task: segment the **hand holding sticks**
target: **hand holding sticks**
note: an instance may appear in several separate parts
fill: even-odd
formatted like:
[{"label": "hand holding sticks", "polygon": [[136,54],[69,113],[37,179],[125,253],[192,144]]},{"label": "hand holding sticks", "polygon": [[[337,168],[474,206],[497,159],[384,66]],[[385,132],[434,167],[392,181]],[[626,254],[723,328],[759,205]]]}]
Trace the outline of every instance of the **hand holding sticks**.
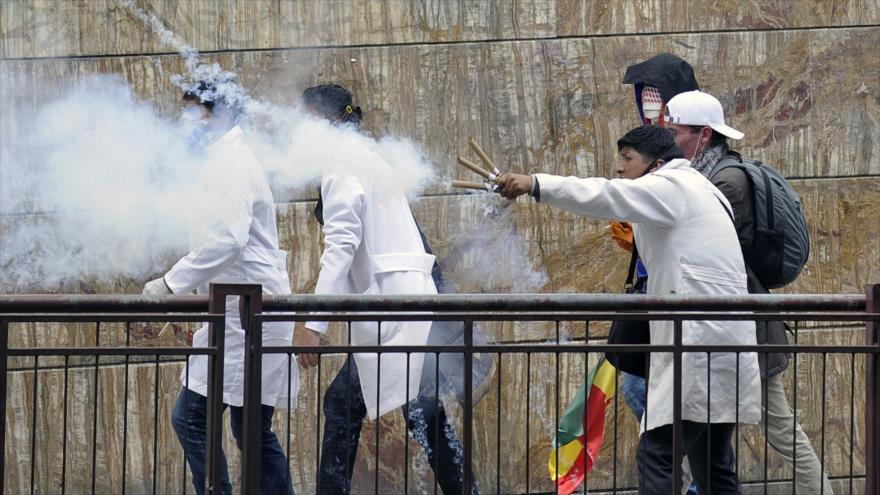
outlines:
[{"label": "hand holding sticks", "polygon": [[494,182],[501,173],[492,161],[472,137],[469,141],[469,145],[473,151],[477,154],[480,159],[490,170],[486,170],[475,163],[463,157],[458,156],[458,163],[473,172],[485,178],[488,182],[484,183],[454,180],[452,182],[452,186],[459,188],[479,190],[485,190],[490,192],[495,190],[495,186],[489,182]]}]

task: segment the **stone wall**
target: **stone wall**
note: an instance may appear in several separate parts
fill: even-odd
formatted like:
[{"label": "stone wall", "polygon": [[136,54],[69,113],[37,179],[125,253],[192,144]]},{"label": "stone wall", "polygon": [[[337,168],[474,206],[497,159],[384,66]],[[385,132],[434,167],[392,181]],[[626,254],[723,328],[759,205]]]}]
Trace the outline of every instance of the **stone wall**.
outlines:
[{"label": "stone wall", "polygon": [[[524,255],[545,276],[536,289],[547,292],[618,292],[627,257],[611,245],[604,224],[553,211],[524,199],[510,205],[448,188],[449,179],[470,177],[453,163],[473,135],[505,169],[611,177],[616,138],[638,123],[631,88],[620,83],[625,67],[664,50],[690,60],[704,89],[720,98],[733,126],[746,132],[742,153],[777,165],[803,196],[810,224],[813,255],[802,277],[786,291],[802,293],[851,293],[880,278],[880,57],[880,0],[731,2],[692,0],[529,0],[513,2],[368,0],[218,0],[209,2],[136,0],[211,59],[238,73],[252,94],[288,103],[308,84],[335,80],[352,88],[366,116],[366,128],[377,135],[400,135],[416,141],[436,164],[438,179],[413,206],[448,274],[463,292],[504,292],[513,289],[511,279],[483,269],[487,260],[472,248],[487,227],[498,240],[489,247],[499,263]],[[168,423],[181,363],[102,358],[96,375],[95,360],[72,358],[66,376],[59,357],[39,360],[10,359],[5,484],[8,493],[24,492],[31,482],[31,461],[38,493],[59,493],[62,475],[71,494],[90,489],[93,455],[99,493],[118,493],[124,480],[129,493],[151,492],[154,477],[160,493],[183,492],[183,458]],[[178,94],[168,75],[182,72],[182,61],[113,0],[10,0],[0,4],[0,146],[15,146],[20,123],[40,105],[34,91],[60,95],[82,77],[97,73],[116,74],[167,115],[176,109]],[[475,470],[483,491],[496,491],[496,449],[499,445],[502,493],[550,490],[546,467],[556,412],[556,362],[552,354],[506,356],[501,363],[501,404],[495,385],[475,412]],[[785,376],[800,421],[818,449],[823,440],[820,404],[825,390],[824,459],[832,476],[849,474],[850,424],[855,423],[855,473],[862,473],[863,411],[856,400],[855,417],[850,417],[851,382],[856,398],[863,396],[863,360],[832,354],[823,365],[821,356],[802,356]],[[277,429],[290,449],[296,488],[303,493],[313,491],[319,390],[327,386],[339,364],[330,358],[320,373],[306,372],[297,412],[276,415]],[[304,189],[276,197],[283,248],[291,251],[289,268],[294,292],[309,292],[314,286],[321,247],[319,230],[311,215],[315,193]],[[601,454],[589,486],[610,488],[615,472],[619,485],[635,486],[633,455],[635,423],[621,402],[618,409],[618,451]],[[379,489],[400,493],[406,435],[401,418],[391,415],[380,420]],[[95,343],[95,325],[13,325],[11,345],[90,345]],[[763,477],[764,441],[757,427],[745,427],[740,442],[741,473],[746,480]],[[356,487],[372,492],[376,468],[375,424],[365,424],[355,476]],[[490,340],[511,342],[552,338],[556,330],[548,324],[485,325]],[[559,360],[559,403],[563,409],[584,378],[584,356],[571,356]],[[800,330],[800,342],[860,343],[860,328],[812,326]],[[86,281],[57,290],[81,292],[137,292],[143,280]],[[12,223],[45,221],[39,211],[11,211],[0,196],[0,233]],[[409,466],[410,489],[420,493],[431,478],[422,453]],[[125,342],[124,328],[109,325],[101,329],[101,345]],[[790,477],[790,468],[771,452],[767,461],[771,478]],[[563,325],[565,335],[583,338],[583,325]],[[157,339],[138,335],[137,345],[154,345]],[[489,223],[482,215],[489,202],[496,210]],[[605,327],[592,326],[590,336],[601,339]],[[228,442],[232,470],[237,468],[235,448]],[[410,439],[409,453],[421,452]],[[0,169],[0,183],[11,173]]]}]

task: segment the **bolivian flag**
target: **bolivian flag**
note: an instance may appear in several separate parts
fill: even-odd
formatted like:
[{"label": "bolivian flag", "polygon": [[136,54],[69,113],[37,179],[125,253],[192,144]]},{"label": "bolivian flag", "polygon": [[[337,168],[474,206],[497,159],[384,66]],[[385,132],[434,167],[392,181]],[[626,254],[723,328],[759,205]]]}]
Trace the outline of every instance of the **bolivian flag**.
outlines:
[{"label": "bolivian flag", "polygon": [[[617,369],[609,362],[603,358],[591,371],[585,384],[581,388],[560,419],[557,435],[548,465],[550,476],[554,482],[560,495],[568,495],[575,491],[583,480],[586,472],[591,470],[604,438],[606,409],[616,392],[617,378]],[[589,387],[589,395],[585,401],[585,395]]]}]

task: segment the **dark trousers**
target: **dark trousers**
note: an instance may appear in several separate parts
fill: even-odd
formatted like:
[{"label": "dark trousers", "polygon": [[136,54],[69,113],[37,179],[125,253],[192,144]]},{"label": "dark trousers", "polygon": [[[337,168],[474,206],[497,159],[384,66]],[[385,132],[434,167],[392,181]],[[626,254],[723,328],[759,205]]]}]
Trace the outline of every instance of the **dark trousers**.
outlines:
[{"label": "dark trousers", "polygon": [[[341,495],[350,493],[353,469],[356,458],[360,433],[367,412],[362,393],[356,365],[353,359],[349,358],[325,393],[324,406],[325,423],[320,464],[319,494]],[[427,397],[420,396],[408,404],[407,427],[415,439],[424,449],[443,495],[463,494],[462,447],[452,427],[448,421],[443,404],[433,396]],[[475,487],[472,493],[477,493]]]},{"label": "dark trousers", "polygon": [[[172,424],[185,453],[186,458],[191,470],[194,488],[198,495],[204,495],[206,463],[206,412],[207,398],[184,387],[181,391],[172,412]],[[274,411],[273,407],[262,405],[262,419],[261,494],[294,494],[286,457],[275,434],[271,429],[271,422]],[[241,449],[243,408],[229,405],[232,432],[239,449]],[[227,495],[233,494],[229,479],[225,455],[220,457],[221,471],[221,482],[220,493]]]},{"label": "dark trousers", "polygon": [[[741,491],[735,471],[735,456],[730,442],[735,425],[731,423],[710,424],[682,421],[682,446],[683,454],[687,455],[698,493],[718,495],[739,495]],[[674,463],[681,463],[683,459],[673,459],[672,444],[672,425],[667,425],[645,432],[640,439],[637,452],[640,495],[664,495],[681,493],[680,487],[672,487],[672,471]]]}]

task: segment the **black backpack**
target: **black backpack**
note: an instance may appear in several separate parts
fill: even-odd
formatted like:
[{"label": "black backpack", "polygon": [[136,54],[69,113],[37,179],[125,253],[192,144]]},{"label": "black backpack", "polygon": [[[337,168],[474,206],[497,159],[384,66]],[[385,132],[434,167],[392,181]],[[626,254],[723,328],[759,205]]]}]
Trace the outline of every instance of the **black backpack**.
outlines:
[{"label": "black backpack", "polygon": [[809,257],[810,246],[808,229],[800,198],[782,175],[772,167],[757,160],[744,160],[730,157],[722,159],[713,173],[713,177],[726,168],[735,167],[743,170],[753,185],[755,210],[755,236],[752,252],[756,254],[749,261],[749,266],[766,289],[780,288],[793,282],[801,272]]}]

